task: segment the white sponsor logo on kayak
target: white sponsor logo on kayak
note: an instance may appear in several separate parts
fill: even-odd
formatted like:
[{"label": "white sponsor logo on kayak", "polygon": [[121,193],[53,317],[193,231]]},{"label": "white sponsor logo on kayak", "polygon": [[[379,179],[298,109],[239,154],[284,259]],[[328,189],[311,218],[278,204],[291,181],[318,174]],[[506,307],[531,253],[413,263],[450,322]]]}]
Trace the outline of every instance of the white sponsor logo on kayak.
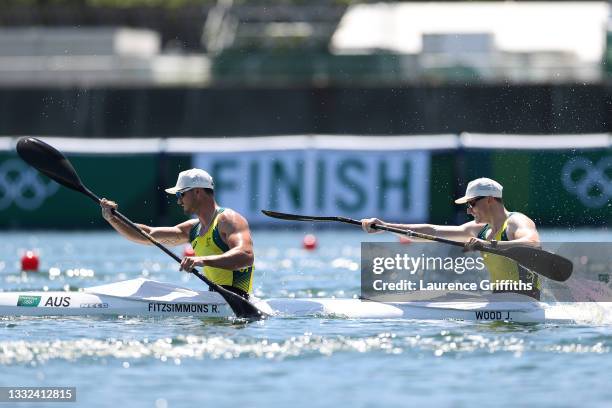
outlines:
[{"label": "white sponsor logo on kayak", "polygon": [[109,307],[108,303],[83,303],[78,307],[83,308],[107,308]]}]

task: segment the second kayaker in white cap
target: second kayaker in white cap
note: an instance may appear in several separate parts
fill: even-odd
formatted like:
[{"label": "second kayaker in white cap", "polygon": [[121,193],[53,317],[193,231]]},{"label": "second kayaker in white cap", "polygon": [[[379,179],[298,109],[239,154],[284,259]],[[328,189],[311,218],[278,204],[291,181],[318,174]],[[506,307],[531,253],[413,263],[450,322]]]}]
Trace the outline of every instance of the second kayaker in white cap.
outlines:
[{"label": "second kayaker in white cap", "polygon": [[[362,228],[369,233],[380,232],[373,229],[372,225],[376,224],[413,231],[450,239],[466,241],[466,250],[477,250],[483,247],[497,247],[510,246],[519,244],[539,246],[540,238],[535,224],[532,219],[522,213],[509,211],[505,207],[503,200],[503,188],[501,184],[492,179],[482,177],[469,182],[464,196],[455,200],[455,204],[465,204],[467,213],[472,216],[473,220],[459,226],[450,226],[427,224],[400,224],[388,223],[376,218],[362,219]],[[520,281],[524,283],[531,283],[532,291],[512,291],[530,296],[539,300],[541,285],[536,275],[510,259],[496,255],[483,253],[483,258],[491,277],[491,281],[502,280]]]}]

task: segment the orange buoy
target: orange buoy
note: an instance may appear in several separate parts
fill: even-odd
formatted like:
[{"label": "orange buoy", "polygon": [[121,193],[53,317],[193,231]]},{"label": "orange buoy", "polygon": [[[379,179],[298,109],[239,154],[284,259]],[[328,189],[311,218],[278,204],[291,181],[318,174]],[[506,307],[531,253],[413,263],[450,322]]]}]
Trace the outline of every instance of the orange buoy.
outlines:
[{"label": "orange buoy", "polygon": [[317,247],[317,241],[316,237],[312,234],[308,234],[303,238],[303,242],[302,244],[304,249],[309,250],[315,250]]},{"label": "orange buoy", "polygon": [[183,251],[183,255],[184,257],[191,256],[195,256],[195,253],[191,245],[185,245]]},{"label": "orange buoy", "polygon": [[26,271],[37,272],[39,268],[39,256],[33,251],[29,250],[21,257],[21,267],[22,271]]}]

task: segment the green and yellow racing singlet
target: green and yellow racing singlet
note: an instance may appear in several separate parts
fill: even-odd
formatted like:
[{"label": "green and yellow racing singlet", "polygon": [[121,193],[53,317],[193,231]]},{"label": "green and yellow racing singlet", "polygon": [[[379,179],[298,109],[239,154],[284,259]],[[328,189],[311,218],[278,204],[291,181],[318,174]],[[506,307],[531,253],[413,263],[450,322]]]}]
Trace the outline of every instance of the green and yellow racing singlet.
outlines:
[{"label": "green and yellow racing singlet", "polygon": [[[541,283],[537,275],[509,258],[493,254],[482,252],[484,262],[489,272],[491,282],[506,280],[519,281],[526,283],[531,283],[533,290],[529,291],[512,291],[512,292],[526,295],[539,300],[540,296]],[[496,239],[498,241],[509,241],[506,232],[509,217],[516,213],[510,213],[508,217],[501,228],[493,238],[487,236],[491,228],[488,223],[478,234],[478,238],[486,240]]]},{"label": "green and yellow racing singlet", "polygon": [[[219,255],[228,251],[230,247],[222,240],[218,227],[218,216],[226,209],[222,208],[218,208],[210,226],[204,235],[200,235],[201,231],[201,223],[199,222],[190,230],[190,240],[196,256],[200,256]],[[206,277],[221,286],[229,286],[240,290],[246,293],[250,293],[252,289],[253,274],[254,266],[250,266],[236,270],[231,270],[206,266],[204,268],[204,273]]]}]

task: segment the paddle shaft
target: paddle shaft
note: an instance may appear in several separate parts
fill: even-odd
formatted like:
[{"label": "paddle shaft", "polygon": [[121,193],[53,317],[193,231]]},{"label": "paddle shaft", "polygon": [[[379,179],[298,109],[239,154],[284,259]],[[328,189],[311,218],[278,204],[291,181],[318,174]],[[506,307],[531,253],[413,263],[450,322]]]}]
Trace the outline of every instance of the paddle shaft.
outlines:
[{"label": "paddle shaft", "polygon": [[[404,235],[438,242],[460,247],[465,247],[465,243],[444,238],[418,232],[406,229],[406,230],[398,228],[375,224],[371,226],[374,229],[387,231]],[[479,247],[478,250],[482,252],[486,252],[504,256],[504,251],[495,248],[487,247]],[[344,222],[362,226],[361,222],[353,219],[346,218]],[[338,218],[344,218],[343,216]]]},{"label": "paddle shaft", "polygon": [[[465,248],[465,243],[431,235],[410,230],[376,224],[374,224],[370,228],[377,230],[392,232],[410,237],[414,237],[432,241],[434,241],[451,245]],[[507,256],[503,250],[489,247],[479,247],[478,251],[485,252],[503,256]],[[345,217],[327,217],[345,223],[362,226],[361,222],[357,220]],[[538,248],[534,248],[533,250],[538,250]]]},{"label": "paddle shaft", "polygon": [[[565,258],[538,248],[529,246],[514,246],[503,248],[495,248],[484,246],[476,248],[481,251],[503,256],[512,259],[518,263],[539,274],[553,280],[564,281],[570,277],[573,269],[573,265],[571,261]],[[261,211],[270,217],[294,221],[324,221],[339,222],[362,226],[362,222],[346,217],[330,217],[312,216],[282,213],[266,210]],[[465,243],[418,232],[407,229],[403,229],[377,224],[371,226],[373,229],[392,232],[399,234],[438,242],[460,247],[465,247]]]},{"label": "paddle shaft", "polygon": [[[428,240],[444,243],[452,245],[464,247],[465,245],[464,243],[431,235],[417,232],[411,230],[375,224],[371,226],[373,229],[391,232],[411,237],[415,237]],[[338,221],[355,225],[361,226],[362,224],[360,221],[344,217],[337,217]]]},{"label": "paddle shaft", "polygon": [[[371,225],[372,229],[391,232],[410,237],[414,237],[461,247],[465,247],[465,243],[448,239],[414,231],[408,229],[404,229],[376,224]],[[277,218],[298,220],[305,221],[334,221],[361,226],[362,226],[361,221],[345,217],[326,217],[304,216],[297,216],[294,218],[289,218],[290,214],[285,214],[264,210],[264,214]],[[487,247],[477,248],[481,251],[504,256],[504,251],[498,249]],[[536,247],[534,250],[538,250]]]}]

